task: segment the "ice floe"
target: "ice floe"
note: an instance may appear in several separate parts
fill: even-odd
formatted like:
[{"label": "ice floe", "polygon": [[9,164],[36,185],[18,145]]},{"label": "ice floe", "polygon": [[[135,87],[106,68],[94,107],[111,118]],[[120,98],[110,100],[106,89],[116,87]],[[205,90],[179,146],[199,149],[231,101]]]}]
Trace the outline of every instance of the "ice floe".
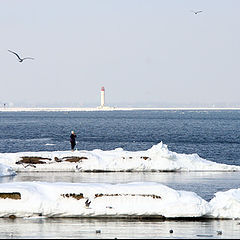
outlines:
[{"label": "ice floe", "polygon": [[98,149],[90,151],[85,150],[67,151],[53,151],[31,152],[5,153],[0,153],[0,163],[10,166],[14,170],[18,172],[23,171],[94,171],[163,171],[240,171],[240,166],[223,164],[218,163],[201,158],[198,154],[181,154],[168,150],[167,145],[161,142],[153,146],[149,149],[144,151],[127,151],[120,148],[105,151]]},{"label": "ice floe", "polygon": [[236,189],[231,189],[227,191],[223,192],[219,192],[215,193],[215,197],[210,201],[210,205],[212,209],[212,211],[211,216],[215,218],[240,218],[240,188]]},{"label": "ice floe", "polygon": [[137,182],[121,184],[81,183],[58,183],[36,182],[17,182],[13,183],[6,183],[0,184],[0,217],[92,217],[113,217],[117,218],[126,217],[142,217],[165,218],[192,217],[201,217],[209,214],[210,208],[208,203],[203,199],[193,192],[181,191],[177,191],[159,183],[147,182]]},{"label": "ice floe", "polygon": [[194,218],[235,219],[240,219],[240,189],[232,189],[225,192],[217,192],[212,200],[208,202],[203,199],[194,192],[175,190],[162,184],[154,182],[136,182],[116,184],[104,183],[64,183],[59,182],[55,183],[41,182],[14,182],[10,183],[4,183],[0,184],[0,217],[8,217],[12,218],[19,217],[36,218],[41,217],[93,217],[134,218],[139,217],[144,218]]}]

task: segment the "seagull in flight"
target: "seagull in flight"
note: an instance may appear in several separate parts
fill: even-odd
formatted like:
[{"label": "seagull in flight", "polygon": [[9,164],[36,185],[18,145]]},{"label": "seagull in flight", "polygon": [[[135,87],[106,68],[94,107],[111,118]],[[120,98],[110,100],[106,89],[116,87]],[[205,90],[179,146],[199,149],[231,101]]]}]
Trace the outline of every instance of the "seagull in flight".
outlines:
[{"label": "seagull in flight", "polygon": [[194,14],[198,14],[204,11],[200,10],[198,11],[192,11]]},{"label": "seagull in flight", "polygon": [[10,50],[7,50],[10,52],[16,55],[19,61],[19,62],[23,62],[24,60],[29,59],[33,60],[35,58],[30,57],[20,58],[20,56],[16,53]]}]

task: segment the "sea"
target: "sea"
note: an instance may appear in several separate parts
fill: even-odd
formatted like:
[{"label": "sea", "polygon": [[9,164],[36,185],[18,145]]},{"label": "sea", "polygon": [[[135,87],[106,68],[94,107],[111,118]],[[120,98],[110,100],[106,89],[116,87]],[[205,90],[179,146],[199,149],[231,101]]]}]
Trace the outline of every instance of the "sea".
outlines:
[{"label": "sea", "polygon": [[[76,133],[77,139],[76,149],[90,151],[95,149],[108,150],[119,148],[129,151],[139,151],[146,150],[161,142],[167,145],[169,150],[178,153],[191,154],[195,153],[206,160],[232,165],[240,165],[240,110],[143,110],[121,111],[103,111],[29,112],[0,112],[0,153],[51,151],[63,151],[71,149],[69,139],[72,129]],[[17,239],[36,238],[41,239],[48,238],[99,239],[103,238],[118,239],[124,238],[139,239],[187,239],[238,239],[240,235],[240,219],[227,219],[209,220],[196,218],[167,220],[159,219],[123,218],[125,219],[79,218],[20,218],[14,219],[0,218],[0,238],[8,239],[13,238]],[[32,181],[55,182],[121,183],[132,182],[158,182],[177,190],[193,191],[207,201],[211,200],[216,192],[223,191],[240,187],[240,172],[153,172],[87,173],[76,172],[72,173],[19,173],[15,176],[0,178],[0,183]]]}]

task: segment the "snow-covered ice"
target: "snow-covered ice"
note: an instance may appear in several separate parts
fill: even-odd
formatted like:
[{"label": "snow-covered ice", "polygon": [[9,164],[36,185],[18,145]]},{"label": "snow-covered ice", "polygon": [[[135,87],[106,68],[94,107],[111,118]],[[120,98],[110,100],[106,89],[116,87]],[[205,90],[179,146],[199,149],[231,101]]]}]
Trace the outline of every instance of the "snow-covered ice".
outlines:
[{"label": "snow-covered ice", "polygon": [[210,201],[210,205],[212,209],[211,217],[218,218],[240,218],[240,188],[236,189],[231,189],[227,191],[223,192],[219,192],[215,193],[215,197]]},{"label": "snow-covered ice", "polygon": [[8,176],[12,176],[16,175],[16,172],[10,167],[0,163],[0,177]]},{"label": "snow-covered ice", "polygon": [[193,192],[176,190],[159,183],[151,182],[136,182],[120,184],[98,183],[68,183],[28,182],[15,182],[13,183],[4,183],[0,184],[0,217],[76,217],[112,217],[116,218],[129,217],[176,218],[194,218],[199,217],[203,218],[232,219],[240,219],[240,189],[232,189],[228,191],[216,193],[214,198],[209,203]]},{"label": "snow-covered ice", "polygon": [[[149,182],[127,183],[123,184],[63,183],[31,182],[15,182],[13,183],[4,183],[0,184],[0,217],[8,217],[12,215],[18,217],[154,217],[177,218],[181,217],[230,218],[240,219],[240,189],[232,189],[228,191],[215,193],[215,196],[209,203],[193,192],[183,191],[177,191],[159,183]],[[168,150],[167,146],[162,142],[145,151],[126,151],[120,148],[113,150],[104,151],[99,149],[88,151],[83,150],[79,151],[28,152],[8,153],[0,153],[0,176],[10,176],[22,171],[135,171],[240,171],[240,166],[220,164],[204,159],[195,154],[179,154]]]},{"label": "snow-covered ice", "polygon": [[165,218],[186,217],[200,217],[209,214],[210,208],[208,203],[203,199],[193,192],[181,191],[177,191],[159,183],[143,182],[121,184],[117,184],[59,183],[32,182],[18,182],[10,183],[0,184],[0,217],[8,217],[12,215],[19,217],[35,217],[37,216],[54,217],[134,217],[139,216]]},{"label": "snow-covered ice", "polygon": [[90,151],[83,150],[69,151],[53,151],[31,152],[5,153],[0,153],[0,163],[4,164],[11,167],[17,172],[24,171],[136,171],[213,171],[240,171],[240,166],[221,164],[201,158],[198,154],[180,154],[175,152],[169,151],[167,146],[161,142],[158,144],[153,146],[149,149],[144,151],[126,151],[121,148],[117,148],[114,150],[107,150],[105,151],[98,149]]}]

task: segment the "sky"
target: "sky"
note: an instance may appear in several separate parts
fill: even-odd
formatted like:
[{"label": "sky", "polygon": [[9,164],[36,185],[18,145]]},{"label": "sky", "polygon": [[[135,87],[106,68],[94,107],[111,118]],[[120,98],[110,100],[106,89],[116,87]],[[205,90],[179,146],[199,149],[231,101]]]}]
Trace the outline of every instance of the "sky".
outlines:
[{"label": "sky", "polygon": [[[0,28],[1,32],[0,49],[0,104],[6,103],[10,106],[33,106],[84,107],[100,105],[100,87],[105,86],[105,103],[109,106],[147,106],[151,107],[195,105],[219,105],[217,104],[240,106],[239,82],[240,76],[239,62],[240,58],[240,0],[50,0],[0,0]],[[15,51],[22,57],[33,57],[35,60],[25,60],[21,64],[9,50]],[[193,14],[198,10],[203,10],[198,14]]]}]

